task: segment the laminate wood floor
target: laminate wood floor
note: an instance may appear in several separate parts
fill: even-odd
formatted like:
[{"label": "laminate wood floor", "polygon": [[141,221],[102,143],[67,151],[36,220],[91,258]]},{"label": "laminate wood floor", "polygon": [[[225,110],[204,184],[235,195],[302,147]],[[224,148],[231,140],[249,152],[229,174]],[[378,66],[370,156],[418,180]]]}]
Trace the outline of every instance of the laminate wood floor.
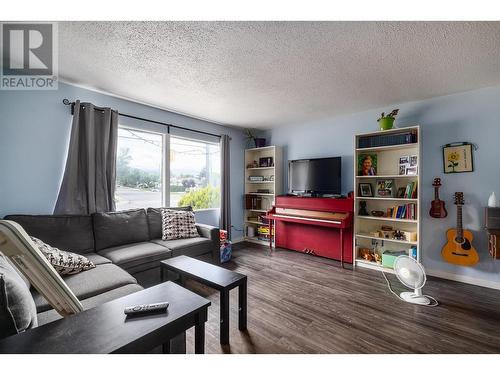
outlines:
[{"label": "laminate wood floor", "polygon": [[[248,275],[248,332],[240,332],[237,327],[237,288],[231,291],[230,336],[230,345],[224,347],[219,344],[219,292],[189,280],[186,287],[212,300],[206,330],[206,353],[500,353],[500,291],[430,277],[423,292],[433,296],[441,303],[438,307],[417,306],[401,302],[389,292],[383,277],[378,271],[342,269],[339,262],[291,251],[276,249],[272,256],[266,255],[267,247],[246,243],[233,245],[233,260],[223,266]],[[192,353],[194,332],[192,328],[187,334],[187,352]],[[396,292],[404,290],[394,275],[387,274]]]}]

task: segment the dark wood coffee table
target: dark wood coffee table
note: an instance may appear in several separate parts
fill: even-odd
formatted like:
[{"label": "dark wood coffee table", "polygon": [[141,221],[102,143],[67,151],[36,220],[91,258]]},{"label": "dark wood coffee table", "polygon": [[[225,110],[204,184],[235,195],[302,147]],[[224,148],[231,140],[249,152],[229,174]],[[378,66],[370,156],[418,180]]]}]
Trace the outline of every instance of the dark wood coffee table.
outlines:
[{"label": "dark wood coffee table", "polygon": [[[163,345],[165,350],[169,349],[170,340],[194,326],[195,330],[195,353],[204,353],[205,329],[205,324],[210,301],[172,282],[166,282],[103,304],[75,315],[64,318],[17,335],[12,336],[0,341],[0,353],[78,353],[95,354],[118,353],[147,353],[155,348]],[[156,314],[130,318],[124,314],[124,308],[133,305],[158,302],[167,300],[170,304],[166,313]]]},{"label": "dark wood coffee table", "polygon": [[221,267],[186,256],[178,256],[161,262],[161,276],[164,281],[167,271],[171,271],[179,275],[181,285],[184,285],[185,278],[190,278],[210,287],[220,291],[220,343],[224,345],[229,344],[229,293],[232,288],[239,287],[239,311],[238,322],[239,330],[245,330],[247,327],[247,276]]}]

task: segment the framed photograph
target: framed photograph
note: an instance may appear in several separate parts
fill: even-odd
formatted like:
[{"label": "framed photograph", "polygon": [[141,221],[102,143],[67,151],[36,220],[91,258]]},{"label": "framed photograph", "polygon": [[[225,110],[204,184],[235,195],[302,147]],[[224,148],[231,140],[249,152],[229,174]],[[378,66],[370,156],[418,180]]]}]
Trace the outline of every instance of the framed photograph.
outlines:
[{"label": "framed photograph", "polygon": [[406,169],[410,164],[410,156],[400,156],[399,159],[399,175],[406,175]]},{"label": "framed photograph", "polygon": [[377,180],[376,192],[376,196],[379,197],[393,197],[394,191],[394,180],[390,179],[384,179],[382,180]]},{"label": "framed photograph", "polygon": [[369,183],[360,183],[359,186],[359,193],[361,197],[373,197],[372,185]]},{"label": "framed photograph", "polygon": [[412,176],[416,176],[418,173],[418,168],[417,166],[413,166],[411,167],[407,167],[406,170],[406,175]]},{"label": "framed photograph", "polygon": [[411,157],[410,155],[409,165],[412,167],[416,167],[418,163],[418,156],[416,155],[412,155]]},{"label": "framed photograph", "polygon": [[399,163],[400,165],[404,165],[409,164],[410,161],[409,156],[401,156],[399,159]]},{"label": "framed photograph", "polygon": [[406,187],[402,187],[398,188],[397,194],[397,198],[404,198],[405,196],[406,191]]},{"label": "framed photograph", "polygon": [[361,154],[359,155],[358,156],[358,165],[357,163],[358,169],[358,175],[361,176],[373,176],[377,175],[377,155],[375,154]]},{"label": "framed photograph", "polygon": [[270,167],[274,166],[273,157],[261,157],[263,158],[259,158],[259,167]]},{"label": "framed photograph", "polygon": [[460,143],[453,143],[443,146],[443,159],[444,173],[454,173],[473,172],[473,144],[465,142]]}]

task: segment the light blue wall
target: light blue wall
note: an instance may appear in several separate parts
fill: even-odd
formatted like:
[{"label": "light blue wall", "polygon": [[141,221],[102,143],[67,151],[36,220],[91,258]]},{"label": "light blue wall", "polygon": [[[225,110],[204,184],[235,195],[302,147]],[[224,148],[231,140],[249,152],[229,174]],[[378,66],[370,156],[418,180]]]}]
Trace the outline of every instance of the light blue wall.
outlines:
[{"label": "light blue wall", "polygon": [[[500,171],[498,162],[500,158],[500,86],[419,101],[392,105],[386,107],[310,123],[304,123],[299,126],[279,128],[268,132],[272,144],[284,146],[284,160],[289,160],[310,157],[342,156],[342,184],[344,193],[353,190],[353,158],[354,134],[377,130],[376,120],[381,112],[400,107],[400,114],[396,122],[398,127],[421,124],[423,148],[422,153],[422,200],[423,204],[422,245],[423,262],[430,273],[450,277],[456,277],[485,285],[495,284],[500,287],[500,261],[494,261],[488,256],[485,232],[480,229],[484,226],[483,209],[491,192],[495,190],[498,197],[500,193]],[[479,264],[473,268],[457,267],[446,263],[441,259],[440,252],[445,240],[444,232],[455,224],[456,211],[452,198],[454,191],[463,191],[465,195],[464,220],[465,226],[472,230],[475,236],[475,244],[479,251],[481,259]],[[459,141],[475,142],[479,148],[475,153],[475,172],[445,176],[442,170],[442,145]],[[427,214],[433,195],[432,181],[434,177],[441,177],[443,184],[441,191],[441,198],[446,200],[449,216],[444,219],[433,219]]]},{"label": "light blue wall", "polygon": [[[245,147],[244,135],[242,131],[191,118],[66,84],[60,83],[57,91],[0,91],[0,218],[7,214],[18,213],[43,214],[52,212],[57,196],[63,172],[70,133],[71,117],[68,107],[62,104],[62,99],[89,101],[100,106],[108,106],[125,113],[218,134],[224,133],[231,135],[231,169],[232,221],[236,228],[241,228],[243,221],[242,199],[244,178],[243,171],[244,159],[242,151]],[[218,224],[215,213],[204,211],[197,214],[198,219],[209,224]],[[149,127],[149,123],[126,119],[127,125]],[[233,239],[240,238],[241,232],[233,231]]]},{"label": "light blue wall", "polygon": [[[423,148],[422,159],[423,219],[422,232],[424,264],[430,273],[461,277],[479,281],[486,285],[496,283],[500,286],[500,261],[495,262],[488,257],[485,236],[481,228],[483,224],[483,208],[491,191],[500,195],[500,173],[498,168],[500,133],[500,86],[421,101],[399,104],[373,110],[266,132],[273,144],[284,146],[284,160],[308,157],[343,156],[343,192],[353,189],[353,138],[355,133],[376,130],[378,113],[397,107],[401,109],[397,125],[402,126],[419,123],[422,127]],[[58,91],[0,91],[0,216],[12,213],[52,213],[62,175],[69,136],[71,117],[67,108],[61,104],[63,98],[88,100],[98,105],[115,107],[123,112],[215,133],[227,133],[231,135],[232,222],[240,230],[243,220],[242,200],[243,190],[243,150],[245,146],[244,136],[241,131],[176,114],[61,83]],[[475,243],[480,252],[481,260],[478,266],[471,268],[456,267],[443,262],[440,257],[440,250],[444,240],[444,231],[454,225],[455,210],[452,204],[453,191],[464,191],[466,199],[464,218],[466,224],[476,235]],[[455,175],[443,175],[442,169],[441,145],[457,141],[475,142],[479,147],[475,154],[475,172]],[[442,178],[444,185],[441,191],[442,198],[446,199],[450,214],[446,219],[432,219],[427,214],[428,206],[433,197],[432,179],[438,176]],[[216,219],[212,212],[199,212],[198,219],[211,224]],[[233,239],[240,238],[242,233],[233,229]],[[147,126],[138,122],[137,126]]]}]

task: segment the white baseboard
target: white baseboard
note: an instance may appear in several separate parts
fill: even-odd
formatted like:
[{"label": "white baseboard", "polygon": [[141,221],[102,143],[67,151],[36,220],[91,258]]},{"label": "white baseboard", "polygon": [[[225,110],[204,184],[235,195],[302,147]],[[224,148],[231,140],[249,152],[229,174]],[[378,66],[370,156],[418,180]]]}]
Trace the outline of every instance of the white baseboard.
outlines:
[{"label": "white baseboard", "polygon": [[427,275],[460,282],[474,285],[484,287],[500,290],[500,282],[490,281],[467,276],[459,275],[442,271],[426,269]]}]

